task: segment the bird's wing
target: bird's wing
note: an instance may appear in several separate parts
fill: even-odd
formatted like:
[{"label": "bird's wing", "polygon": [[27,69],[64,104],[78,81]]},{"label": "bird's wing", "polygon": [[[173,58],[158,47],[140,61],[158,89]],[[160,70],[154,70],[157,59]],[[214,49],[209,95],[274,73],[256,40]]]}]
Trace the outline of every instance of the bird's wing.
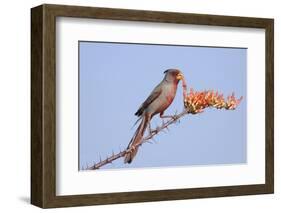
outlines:
[{"label": "bird's wing", "polygon": [[137,116],[141,116],[144,110],[157,98],[158,98],[162,91],[160,83],[152,92],[149,96],[143,103],[139,108],[135,114]]}]

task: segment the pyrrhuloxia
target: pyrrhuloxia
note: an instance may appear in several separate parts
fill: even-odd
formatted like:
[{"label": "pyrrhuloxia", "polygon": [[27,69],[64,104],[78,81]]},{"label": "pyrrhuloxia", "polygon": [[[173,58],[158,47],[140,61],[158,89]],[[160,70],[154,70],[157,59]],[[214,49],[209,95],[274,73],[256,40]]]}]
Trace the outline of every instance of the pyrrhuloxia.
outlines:
[{"label": "pyrrhuloxia", "polygon": [[161,118],[166,118],[172,116],[164,116],[164,111],[170,106],[173,101],[176,94],[178,82],[184,77],[180,70],[174,69],[169,69],[164,72],[165,75],[163,80],[157,85],[149,96],[139,108],[135,114],[137,116],[141,118],[141,122],[134,134],[127,148],[132,148],[130,153],[129,151],[125,156],[124,163],[131,163],[133,159],[136,155],[138,148],[134,146],[141,142],[147,126],[149,126],[150,130],[150,121],[154,115],[159,113]]}]

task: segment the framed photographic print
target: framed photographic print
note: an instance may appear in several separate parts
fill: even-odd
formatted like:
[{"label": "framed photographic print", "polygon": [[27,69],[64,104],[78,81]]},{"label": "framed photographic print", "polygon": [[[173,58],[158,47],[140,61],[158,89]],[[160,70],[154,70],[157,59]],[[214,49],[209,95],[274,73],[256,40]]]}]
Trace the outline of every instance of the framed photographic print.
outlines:
[{"label": "framed photographic print", "polygon": [[31,9],[31,124],[31,203],[42,208],[184,199],[273,193],[274,189],[274,83],[274,19],[208,15],[72,6],[46,4]]}]

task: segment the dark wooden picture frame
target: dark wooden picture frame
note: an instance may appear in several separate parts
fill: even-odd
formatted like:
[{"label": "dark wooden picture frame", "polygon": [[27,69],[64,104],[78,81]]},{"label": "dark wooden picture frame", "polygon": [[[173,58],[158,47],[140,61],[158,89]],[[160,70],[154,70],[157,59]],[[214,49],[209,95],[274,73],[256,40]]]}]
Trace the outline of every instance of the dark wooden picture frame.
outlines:
[{"label": "dark wooden picture frame", "polygon": [[[147,11],[119,9],[85,7],[75,6],[51,5],[42,5],[31,9],[31,203],[37,206],[45,208],[89,205],[125,203],[155,201],[213,197],[261,194],[274,193],[274,19],[241,17],[193,14]],[[56,196],[56,66],[56,17],[69,17],[103,19],[152,22],[220,26],[259,28],[265,29],[266,39],[265,43],[266,45],[266,83],[266,117],[265,121],[266,125],[265,148],[266,164],[265,173],[265,184],[213,187],[185,189],[178,189],[151,191],[112,193],[60,196]]]}]

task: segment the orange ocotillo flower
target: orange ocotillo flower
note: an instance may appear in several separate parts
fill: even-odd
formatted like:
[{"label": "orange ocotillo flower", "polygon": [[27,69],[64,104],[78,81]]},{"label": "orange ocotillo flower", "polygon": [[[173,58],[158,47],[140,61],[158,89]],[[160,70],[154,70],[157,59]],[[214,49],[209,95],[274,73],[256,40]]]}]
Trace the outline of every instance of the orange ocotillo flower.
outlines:
[{"label": "orange ocotillo flower", "polygon": [[223,94],[219,94],[218,92],[214,92],[213,90],[206,90],[202,92],[195,92],[191,87],[189,94],[187,91],[187,85],[184,77],[183,75],[182,81],[183,93],[184,105],[188,112],[194,114],[199,113],[204,111],[202,110],[208,107],[213,107],[218,109],[222,109],[223,108],[229,110],[233,110],[238,106],[241,101],[243,97],[242,96],[238,99],[235,98],[234,93],[226,98],[226,100],[224,99]]},{"label": "orange ocotillo flower", "polygon": [[219,93],[212,90],[200,92],[196,92],[191,88],[189,93],[186,95],[185,100],[185,106],[188,110],[190,113],[194,114],[202,112],[205,108],[209,107],[213,107],[218,109],[222,109],[233,110],[238,106],[241,101],[243,97],[242,96],[238,99],[235,98],[234,93],[233,93],[225,99],[224,100],[223,94],[219,94]]}]

